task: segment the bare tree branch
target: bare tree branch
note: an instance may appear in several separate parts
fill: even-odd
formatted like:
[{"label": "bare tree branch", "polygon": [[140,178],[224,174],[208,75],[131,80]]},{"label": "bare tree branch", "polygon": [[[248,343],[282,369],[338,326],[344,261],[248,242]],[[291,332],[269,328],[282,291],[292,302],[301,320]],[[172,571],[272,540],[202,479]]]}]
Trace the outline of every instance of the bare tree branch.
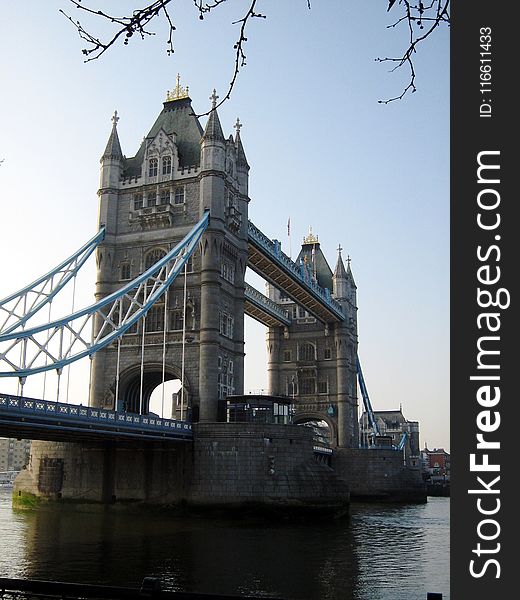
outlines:
[{"label": "bare tree branch", "polygon": [[[86,42],[86,47],[82,49],[86,62],[95,61],[120,40],[126,46],[135,33],[142,39],[156,34],[148,28],[151,22],[162,16],[166,21],[168,30],[167,55],[174,54],[173,36],[176,28],[169,12],[173,0],[144,0],[144,6],[135,10],[130,15],[118,16],[92,8],[81,0],[69,0],[74,7],[87,15],[107,21],[113,26],[112,36],[103,41],[83,27],[82,23],[60,9],[61,13],[74,25],[80,38]],[[408,0],[388,0],[387,11],[399,9],[403,12],[388,28],[396,28],[403,25],[407,28],[408,46],[400,57],[377,58],[376,61],[393,63],[392,73],[404,66],[408,66],[410,77],[408,83],[400,95],[378,102],[385,104],[401,99],[409,92],[414,93],[416,89],[415,81],[416,74],[413,60],[419,44],[432,34],[440,25],[449,25],[450,21],[449,8],[450,0],[430,0],[429,5],[420,1],[414,4]],[[238,40],[234,43],[235,59],[231,80],[223,98],[215,107],[219,107],[230,98],[240,71],[246,64],[246,56],[244,48],[247,41],[246,28],[252,18],[265,18],[267,16],[256,11],[256,6],[259,0],[248,0],[249,7],[243,17],[231,23],[240,26]],[[215,9],[229,0],[192,0],[201,21]],[[307,8],[311,10],[311,0],[306,0]],[[206,116],[210,111],[196,116]],[[94,0],[85,0],[91,5]]]},{"label": "bare tree branch", "polygon": [[[255,12],[255,8],[257,0],[252,0],[248,10],[243,18],[232,23],[235,24],[240,24],[240,33],[239,38],[234,45],[235,53],[235,61],[233,74],[226,93],[222,100],[207,112],[195,116],[199,117],[208,115],[212,110],[221,106],[225,101],[229,99],[235,85],[240,69],[246,65],[246,56],[244,52],[244,43],[248,41],[245,35],[246,26],[250,18],[266,18],[265,15]],[[199,11],[199,18],[203,19],[205,13],[209,13],[214,8],[227,0],[215,0],[210,4],[207,3],[203,4],[202,0],[193,0]]]},{"label": "bare tree branch", "polygon": [[94,10],[82,4],[80,0],[69,0],[75,7],[87,13],[106,20],[116,26],[116,32],[108,41],[102,41],[84,29],[79,20],[75,21],[72,17],[60,9],[61,13],[75,26],[81,39],[87,42],[87,47],[81,51],[87,57],[84,62],[89,62],[98,58],[116,43],[123,36],[123,45],[127,45],[131,37],[137,32],[143,40],[147,36],[155,35],[155,33],[147,30],[148,24],[162,12],[169,26],[169,33],[167,53],[171,55],[174,51],[172,38],[175,28],[168,12],[167,5],[173,0],[155,0],[142,8],[136,10],[129,16],[116,17],[101,10]]},{"label": "bare tree branch", "polygon": [[[421,0],[417,4],[413,4],[407,0],[399,0],[399,4],[404,10],[404,14],[387,28],[394,28],[405,22],[408,30],[408,46],[400,57],[393,57],[377,58],[376,62],[390,62],[396,64],[390,71],[394,72],[404,66],[408,66],[410,75],[409,82],[400,94],[385,100],[378,100],[379,103],[386,104],[401,99],[409,92],[414,93],[417,89],[415,84],[416,74],[413,59],[418,45],[431,35],[435,29],[444,24],[449,26],[450,22],[450,0],[433,0],[426,6]],[[397,0],[389,0],[388,12],[395,4]]]}]

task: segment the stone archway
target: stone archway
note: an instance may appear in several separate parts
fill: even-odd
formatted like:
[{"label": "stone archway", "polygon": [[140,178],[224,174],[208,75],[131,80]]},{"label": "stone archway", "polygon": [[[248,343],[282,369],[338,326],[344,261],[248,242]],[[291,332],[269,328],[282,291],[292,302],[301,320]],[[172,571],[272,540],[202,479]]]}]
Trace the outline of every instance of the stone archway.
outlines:
[{"label": "stone archway", "polygon": [[[163,368],[161,363],[145,363],[144,368],[142,382],[142,404],[141,401],[141,369],[139,365],[134,366],[126,370],[121,374],[119,386],[119,396],[117,410],[124,410],[138,414],[148,414],[150,407],[150,400],[152,393],[163,381]],[[181,380],[181,371],[174,366],[168,365],[165,367],[164,382],[177,379]],[[191,396],[189,382],[185,374],[183,383],[187,402],[188,403]]]},{"label": "stone archway", "polygon": [[331,447],[337,447],[337,427],[335,422],[328,417],[328,415],[321,413],[298,413],[294,416],[293,423],[300,426],[309,426],[315,431],[315,440],[318,444],[322,444]]}]

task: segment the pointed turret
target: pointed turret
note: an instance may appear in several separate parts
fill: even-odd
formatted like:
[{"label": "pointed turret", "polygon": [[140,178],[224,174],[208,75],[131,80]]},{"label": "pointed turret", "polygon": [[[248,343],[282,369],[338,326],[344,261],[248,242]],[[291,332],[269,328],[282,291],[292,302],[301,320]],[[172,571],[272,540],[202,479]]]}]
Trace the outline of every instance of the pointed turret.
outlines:
[{"label": "pointed turret", "polygon": [[204,132],[200,141],[201,147],[201,165],[203,170],[212,170],[225,171],[225,149],[226,143],[216,108],[218,96],[214,88],[211,98],[212,107]]},{"label": "pointed turret", "polygon": [[353,275],[351,268],[351,260],[349,256],[347,258],[347,277],[351,290],[354,290],[354,294],[357,288]]},{"label": "pointed turret", "polygon": [[242,125],[238,117],[235,125],[236,133],[234,143],[236,152],[237,160],[236,164],[240,190],[244,194],[248,195],[248,173],[250,168],[247,160],[241,139],[240,132]]},{"label": "pointed turret", "polygon": [[354,279],[351,268],[351,261],[350,256],[347,256],[347,267],[345,268],[342,257],[342,248],[340,244],[338,248],[338,257],[333,276],[333,292],[336,299],[340,300],[348,300],[352,306],[356,307],[357,302],[356,293],[357,288]]},{"label": "pointed turret", "polygon": [[115,111],[112,120],[113,124],[111,133],[108,140],[105,150],[100,161],[104,161],[106,159],[111,159],[122,160],[123,156],[118,136],[117,129],[117,123],[119,119],[117,111]]},{"label": "pointed turret", "polygon": [[235,140],[235,144],[237,155],[237,167],[245,167],[248,171],[250,167],[248,164],[244,149],[241,141],[240,132],[242,125],[238,117],[235,126],[236,131]]},{"label": "pointed turret", "polygon": [[101,165],[100,174],[100,190],[117,188],[120,178],[124,158],[122,153],[117,131],[117,123],[119,119],[117,111],[115,111],[112,119],[112,129],[104,152],[100,160]]},{"label": "pointed turret", "polygon": [[117,132],[117,124],[119,120],[117,110],[112,117],[112,129],[104,152],[100,160],[100,188],[98,193],[100,198],[99,211],[99,218],[100,224],[104,224],[106,228],[106,239],[116,231],[116,214],[117,196],[123,168],[124,160]]},{"label": "pointed turret", "polygon": [[212,140],[224,142],[225,140],[223,132],[218,115],[216,108],[216,102],[219,97],[216,95],[216,91],[214,88],[213,94],[210,98],[212,101],[213,105],[204,131],[203,138],[207,140]]},{"label": "pointed turret", "polygon": [[[338,257],[333,276],[333,292],[336,299],[344,299],[348,298],[348,274],[343,262],[342,255],[342,249],[341,244],[338,248]],[[349,261],[349,269],[350,267],[350,258]]]}]

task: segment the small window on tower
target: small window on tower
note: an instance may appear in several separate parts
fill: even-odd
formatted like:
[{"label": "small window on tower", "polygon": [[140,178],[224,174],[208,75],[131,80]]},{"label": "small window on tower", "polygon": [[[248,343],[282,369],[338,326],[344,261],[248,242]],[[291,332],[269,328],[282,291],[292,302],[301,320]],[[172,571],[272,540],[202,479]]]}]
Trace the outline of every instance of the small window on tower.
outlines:
[{"label": "small window on tower", "polygon": [[165,175],[170,174],[172,169],[172,161],[171,156],[166,156],[162,158],[162,174]]},{"label": "small window on tower", "polygon": [[156,177],[158,173],[158,159],[156,158],[151,158],[149,161],[149,177]]},{"label": "small window on tower", "polygon": [[284,350],[283,357],[284,362],[291,362],[291,351],[289,350]]},{"label": "small window on tower", "polygon": [[143,194],[139,193],[134,195],[134,210],[139,210],[143,208]]},{"label": "small window on tower", "polygon": [[123,263],[121,267],[121,279],[123,280],[127,280],[131,279],[131,268],[129,263]]},{"label": "small window on tower", "polygon": [[332,357],[332,353],[331,348],[325,348],[324,351],[324,359],[327,360],[331,360]]},{"label": "small window on tower", "polygon": [[171,313],[171,329],[174,330],[182,330],[183,328],[183,311],[181,310],[176,310]]},{"label": "small window on tower", "polygon": [[158,249],[154,249],[147,254],[145,260],[145,270],[149,269],[149,268],[162,258],[164,257],[166,253],[164,250]]},{"label": "small window on tower", "polygon": [[159,201],[160,205],[165,205],[169,203],[170,201],[170,193],[169,189],[164,189],[160,191]]},{"label": "small window on tower", "polygon": [[149,192],[147,196],[147,205],[148,207],[152,207],[156,205],[156,193],[154,192]]},{"label": "small window on tower", "polygon": [[321,394],[327,394],[328,392],[328,382],[327,380],[323,380],[318,382],[318,393]]},{"label": "small window on tower", "polygon": [[185,204],[184,203],[185,199],[185,191],[183,186],[181,187],[177,187],[175,188],[174,201],[175,205]]}]

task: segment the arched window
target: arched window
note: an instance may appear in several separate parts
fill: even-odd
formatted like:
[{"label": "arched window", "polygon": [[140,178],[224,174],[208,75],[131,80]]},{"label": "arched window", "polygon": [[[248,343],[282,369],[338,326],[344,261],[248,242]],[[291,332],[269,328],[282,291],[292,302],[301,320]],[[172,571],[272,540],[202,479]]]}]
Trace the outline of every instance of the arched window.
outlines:
[{"label": "arched window", "polygon": [[156,177],[158,173],[158,159],[156,158],[152,158],[150,159],[149,160],[149,177]]},{"label": "arched window", "polygon": [[310,361],[315,360],[315,348],[313,344],[309,343],[302,343],[299,349],[299,356],[300,360],[306,361]]},{"label": "arched window", "polygon": [[171,174],[172,166],[172,160],[171,156],[164,156],[162,159],[162,174],[164,175]]},{"label": "arched window", "polygon": [[131,279],[131,270],[130,263],[123,263],[121,266],[121,279],[123,280],[127,280]]},{"label": "arched window", "polygon": [[145,264],[145,270],[149,269],[154,264],[163,257],[164,257],[166,253],[164,250],[160,249],[155,249],[151,251],[146,255]]},{"label": "arched window", "polygon": [[183,186],[180,186],[175,188],[174,199],[174,204],[177,205],[183,204],[185,200],[185,191]]},{"label": "arched window", "polygon": [[181,310],[176,310],[171,312],[170,325],[171,323],[171,329],[175,331],[182,330],[183,328],[183,311]]},{"label": "arched window", "polygon": [[316,391],[316,379],[315,372],[310,369],[304,369],[301,374],[300,379],[300,387],[301,395],[305,395],[314,394]]},{"label": "arched window", "polygon": [[147,195],[147,207],[152,207],[156,205],[156,193],[154,192],[149,192]]},{"label": "arched window", "polygon": [[151,307],[146,315],[145,324],[145,328],[146,332],[153,332],[162,331],[164,327],[164,305],[156,305]]},{"label": "arched window", "polygon": [[160,191],[159,198],[159,203],[160,205],[164,205],[169,204],[170,200],[170,190],[168,189],[163,189]]},{"label": "arched window", "polygon": [[134,210],[139,210],[143,208],[143,196],[142,192],[134,195]]}]

